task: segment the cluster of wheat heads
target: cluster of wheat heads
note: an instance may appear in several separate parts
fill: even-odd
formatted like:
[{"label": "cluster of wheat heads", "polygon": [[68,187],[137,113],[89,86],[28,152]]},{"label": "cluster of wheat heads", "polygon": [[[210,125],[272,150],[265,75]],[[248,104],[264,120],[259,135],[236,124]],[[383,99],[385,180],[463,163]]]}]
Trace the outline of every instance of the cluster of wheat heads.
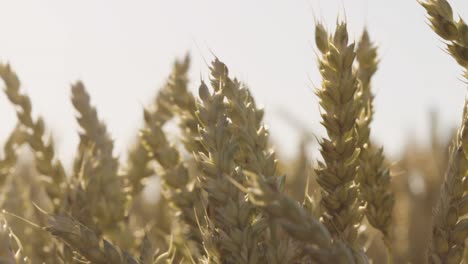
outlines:
[{"label": "cluster of wheat heads", "polygon": [[[315,41],[319,52],[318,63],[322,81],[316,92],[320,102],[322,123],[327,135],[319,141],[321,157],[313,164],[302,154],[294,177],[309,184],[286,184],[290,171],[284,161],[279,160],[271,144],[268,130],[263,122],[264,110],[258,107],[248,87],[230,74],[227,66],[216,57],[210,66],[210,78],[199,85],[197,97],[190,92],[188,75],[190,60],[188,56],[174,63],[171,73],[151,104],[143,110],[144,123],[126,161],[120,161],[115,155],[112,137],[100,118],[83,83],[77,82],[71,86],[71,101],[77,113],[80,139],[71,171],[66,171],[55,154],[55,146],[41,117],[34,117],[30,99],[23,91],[18,77],[8,64],[0,64],[0,75],[5,85],[4,91],[16,110],[18,123],[4,145],[0,165],[0,263],[133,263],[137,264],[176,263],[389,263],[405,260],[397,244],[399,239],[394,230],[395,210],[401,191],[394,192],[389,167],[382,148],[371,141],[371,124],[374,112],[374,97],[371,87],[372,78],[378,67],[378,53],[366,29],[357,43],[350,41],[346,23],[340,21],[332,33],[319,23],[315,26]],[[466,259],[465,240],[468,234],[467,156],[468,152],[468,106],[465,105],[462,123],[451,146],[445,178],[433,215],[431,240],[426,259],[432,263],[459,263]],[[427,11],[433,30],[446,41],[450,54],[467,70],[468,28],[462,20],[454,21],[451,7],[445,0],[421,2]],[[161,197],[157,203],[150,202],[141,195],[150,177],[159,177],[161,186]],[[165,125],[172,121],[178,122],[180,130],[180,142],[172,142]],[[29,148],[33,160],[24,159],[23,147]],[[288,195],[295,192],[303,195]]]}]

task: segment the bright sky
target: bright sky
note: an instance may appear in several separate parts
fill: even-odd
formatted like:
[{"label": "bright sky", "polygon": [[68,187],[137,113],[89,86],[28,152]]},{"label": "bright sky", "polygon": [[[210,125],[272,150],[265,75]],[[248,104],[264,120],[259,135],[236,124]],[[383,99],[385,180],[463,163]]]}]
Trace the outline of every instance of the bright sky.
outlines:
[{"label": "bright sky", "polygon": [[[0,61],[10,62],[21,78],[24,90],[31,96],[35,115],[42,115],[59,145],[59,156],[69,161],[75,151],[78,138],[74,112],[70,100],[70,84],[79,79],[83,80],[100,115],[107,124],[116,142],[116,154],[123,155],[141,123],[143,106],[149,102],[169,72],[173,59],[190,51],[193,59],[191,90],[196,91],[201,76],[206,79],[209,73],[204,60],[212,61],[211,50],[230,67],[230,72],[249,84],[258,102],[266,107],[267,122],[278,145],[288,153],[295,149],[298,137],[297,129],[291,127],[282,114],[285,110],[310,129],[322,134],[318,104],[312,88],[320,83],[313,40],[314,14],[332,29],[339,13],[343,18],[345,10],[351,36],[359,37],[363,27],[367,23],[372,39],[380,45],[381,62],[379,71],[374,80],[376,94],[376,114],[372,136],[391,153],[398,153],[411,136],[421,143],[427,142],[429,125],[429,109],[437,109],[444,131],[459,123],[466,89],[466,85],[461,80],[462,69],[443,51],[444,46],[426,24],[424,11],[415,0],[292,0],[288,1],[264,0],[221,1],[217,0],[151,0],[144,1],[90,0],[72,1],[54,0],[30,1],[20,0],[10,1],[0,0]],[[0,141],[4,140],[16,122],[13,109],[4,95],[0,95]],[[450,0],[456,12],[468,20],[468,0]]]}]

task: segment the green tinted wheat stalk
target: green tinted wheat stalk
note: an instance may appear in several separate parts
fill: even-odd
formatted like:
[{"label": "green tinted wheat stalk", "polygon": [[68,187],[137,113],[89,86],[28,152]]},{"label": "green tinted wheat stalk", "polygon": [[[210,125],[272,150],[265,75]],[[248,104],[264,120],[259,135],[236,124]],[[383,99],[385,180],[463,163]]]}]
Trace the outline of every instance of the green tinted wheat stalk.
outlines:
[{"label": "green tinted wheat stalk", "polygon": [[468,25],[460,18],[457,22],[453,17],[453,12],[449,3],[445,0],[421,0],[420,4],[426,9],[431,27],[439,36],[447,42],[447,50],[458,63],[465,68],[465,78],[468,78]]},{"label": "green tinted wheat stalk", "polygon": [[16,107],[17,118],[24,128],[27,134],[27,142],[33,150],[36,163],[36,168],[43,177],[44,187],[55,208],[58,209],[61,201],[61,197],[66,187],[65,183],[66,179],[65,173],[62,165],[59,161],[55,159],[55,152],[52,140],[47,143],[44,139],[44,121],[40,118],[34,122],[32,115],[31,101],[28,96],[20,92],[20,82],[16,74],[11,70],[10,65],[0,64],[0,76],[6,85],[5,92],[8,98]]},{"label": "green tinted wheat stalk", "polygon": [[[268,141],[268,137],[265,128],[261,126],[261,122],[263,115],[263,111],[258,110],[253,99],[247,89],[241,88],[241,84],[235,79],[231,80],[227,66],[216,58],[212,63],[211,68],[212,77],[211,82],[213,87],[220,87],[219,92],[225,97],[226,101],[225,109],[227,118],[231,121],[229,126],[230,132],[234,137],[233,139],[238,147],[233,157],[236,166],[256,172],[274,176],[275,172],[276,162],[273,154],[267,157],[266,150]],[[244,259],[240,259],[235,263],[254,263],[263,258],[260,254],[249,253],[245,248],[252,250],[251,253],[257,251],[258,244],[262,240],[260,232],[264,229],[265,221],[255,210],[253,205],[240,203],[240,211],[230,215],[225,215],[222,217],[233,217],[239,226],[251,226],[247,228],[242,228],[236,227],[243,233],[244,241],[237,241],[233,240],[234,243],[243,243],[244,245],[237,245],[237,250],[245,251],[245,255]],[[244,181],[241,173],[235,173],[240,176],[238,180]],[[272,243],[268,250],[274,250]],[[254,233],[253,230],[259,230]]]},{"label": "green tinted wheat stalk", "polygon": [[[456,138],[452,143],[450,153],[450,158],[444,181],[436,209],[433,216],[433,220],[432,241],[429,250],[428,258],[430,263],[458,263],[462,260],[465,247],[465,241],[468,236],[468,223],[466,219],[468,205],[467,184],[468,180],[467,176],[468,162],[468,133],[466,127],[468,123],[467,106],[466,100],[462,123]],[[465,79],[468,79],[468,25],[460,18],[457,22],[453,18],[453,12],[449,3],[445,0],[430,0],[419,3],[426,9],[432,29],[442,38],[447,42],[447,50],[458,63],[465,68]]]},{"label": "green tinted wheat stalk", "polygon": [[468,118],[467,111],[468,105],[465,101],[465,108],[463,116],[463,122],[451,147],[449,165],[441,191],[439,200],[434,212],[433,221],[432,240],[429,251],[429,263],[460,263],[465,246],[465,239],[468,238],[468,222],[465,216],[468,212],[468,198],[466,184],[468,180],[467,174],[468,172]]},{"label": "green tinted wheat stalk", "polygon": [[322,188],[322,196],[321,205],[323,209],[322,218],[326,226],[335,237],[340,237],[355,247],[356,243],[357,229],[363,216],[357,199],[358,195],[357,187],[354,182],[357,173],[359,149],[356,131],[356,120],[359,114],[359,105],[355,100],[358,87],[358,83],[352,67],[355,57],[354,44],[348,44],[348,35],[345,23],[337,24],[335,34],[329,38],[324,28],[318,23],[316,33],[317,45],[322,54],[319,60],[319,67],[323,79],[321,87],[317,92],[323,111],[321,115],[323,119],[322,123],[326,129],[329,138],[324,138],[320,144],[323,162],[319,162],[319,166],[317,170],[317,182]]},{"label": "green tinted wheat stalk", "polygon": [[227,179],[232,178],[239,182],[243,182],[244,175],[235,169],[234,157],[239,145],[231,131],[225,103],[225,89],[231,89],[227,69],[219,64],[212,64],[211,70],[212,76],[211,82],[213,90],[212,93],[203,81],[198,91],[201,99],[198,105],[197,115],[200,122],[200,134],[206,153],[200,152],[196,153],[197,162],[202,174],[200,178],[202,187],[208,194],[206,225],[205,240],[208,262],[215,263],[257,263],[262,255],[257,245],[257,239],[266,227],[266,222],[261,219],[253,218],[254,209],[246,200],[243,193]]},{"label": "green tinted wheat stalk", "polygon": [[228,67],[216,58],[212,65],[212,72],[215,80],[220,79],[225,79],[224,87],[221,91],[225,96],[227,100],[227,116],[231,122],[231,126],[232,134],[236,136],[239,146],[238,152],[236,153],[235,160],[236,164],[244,169],[265,175],[271,176],[275,176],[276,165],[275,154],[268,146],[269,135],[267,129],[262,123],[264,112],[256,107],[256,104],[248,89],[235,79],[231,80],[228,76]]},{"label": "green tinted wheat stalk", "polygon": [[206,255],[206,259],[203,263],[224,263],[221,259],[227,249],[223,250],[221,237],[229,222],[223,224],[223,228],[219,226],[219,217],[223,213],[227,203],[231,204],[231,208],[237,208],[237,202],[235,190],[232,187],[223,177],[226,173],[230,174],[234,171],[232,160],[235,149],[233,142],[232,137],[228,131],[227,120],[223,101],[224,97],[220,90],[220,85],[212,87],[216,90],[212,93],[203,81],[199,88],[199,95],[202,100],[198,102],[197,109],[197,116],[200,123],[199,131],[205,151],[195,153],[195,157],[197,161],[197,165],[202,173],[200,177],[200,186],[207,192],[208,198],[205,217],[206,225],[201,227]]},{"label": "green tinted wheat stalk", "polygon": [[[220,85],[217,80],[223,79],[225,83],[221,93],[225,95],[227,116],[231,122],[230,127],[231,132],[235,137],[236,144],[238,144],[238,149],[234,156],[235,164],[243,169],[271,177],[274,182],[277,176],[276,169],[276,161],[274,151],[270,149],[268,145],[269,135],[266,127],[262,123],[264,113],[262,109],[257,108],[256,104],[248,88],[235,79],[231,80],[228,75],[228,69],[226,65],[217,58],[213,62],[211,68],[213,79],[213,85]],[[281,253],[290,254],[288,250],[282,251],[278,249],[280,241],[275,237],[276,233],[267,239],[267,253],[271,253],[268,257],[268,263],[279,263],[284,262],[285,256],[281,256]],[[266,238],[258,238],[256,241],[252,239],[252,246]],[[263,221],[257,221],[252,228],[255,229],[255,225],[264,225]],[[261,220],[262,216],[257,213],[255,217]],[[284,241],[283,245],[288,242]]]},{"label": "green tinted wheat stalk", "polygon": [[390,230],[393,208],[395,200],[394,195],[391,190],[389,169],[385,167],[384,163],[385,159],[383,153],[383,149],[377,149],[372,146],[369,138],[370,132],[370,125],[373,119],[373,101],[374,97],[371,91],[371,79],[377,69],[378,60],[377,57],[377,49],[370,40],[367,30],[365,30],[358,45],[356,57],[359,65],[357,73],[361,85],[358,99],[361,101],[361,111],[358,120],[357,132],[359,137],[359,145],[361,149],[359,160],[359,168],[357,180],[362,201],[366,203],[365,214],[370,224],[382,232],[386,245],[390,248]]},{"label": "green tinted wheat stalk", "polygon": [[78,156],[75,162],[75,179],[77,182],[75,186],[75,198],[78,203],[72,204],[75,217],[78,217],[85,208],[89,210],[87,218],[90,217],[94,219],[79,219],[87,224],[98,221],[101,229],[112,229],[117,224],[124,219],[125,211],[124,205],[125,197],[123,192],[121,178],[117,176],[118,164],[117,160],[113,155],[113,142],[108,133],[106,127],[98,118],[97,113],[95,108],[91,106],[89,96],[81,82],[78,82],[72,86],[72,102],[79,114],[77,120],[83,131],[80,135],[80,142]]}]

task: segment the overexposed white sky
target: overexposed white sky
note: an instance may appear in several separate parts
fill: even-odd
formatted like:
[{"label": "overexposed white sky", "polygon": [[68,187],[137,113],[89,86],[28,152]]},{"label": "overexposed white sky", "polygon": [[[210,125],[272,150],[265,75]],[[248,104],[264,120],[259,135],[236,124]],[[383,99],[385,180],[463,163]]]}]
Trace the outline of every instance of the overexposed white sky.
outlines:
[{"label": "overexposed white sky", "polygon": [[[191,89],[195,92],[201,77],[207,78],[209,73],[204,60],[211,61],[213,52],[228,65],[231,73],[249,84],[258,102],[265,106],[269,125],[276,143],[287,153],[292,153],[296,146],[299,133],[281,116],[284,110],[311,129],[322,135],[318,103],[313,86],[321,84],[317,68],[314,41],[314,15],[332,29],[338,15],[347,17],[350,35],[357,39],[366,23],[372,38],[380,45],[381,64],[373,84],[376,94],[376,114],[373,126],[373,137],[395,155],[411,137],[422,143],[427,142],[429,125],[429,109],[437,109],[444,131],[459,123],[467,85],[461,81],[462,70],[444,51],[444,45],[427,26],[424,11],[415,0],[242,0],[234,1],[212,0],[148,0],[144,1],[98,0],[65,1],[61,0],[18,0],[12,1],[0,0],[0,61],[12,63],[33,103],[34,114],[43,116],[59,146],[59,156],[68,162],[75,151],[78,138],[74,112],[70,99],[70,84],[79,79],[83,80],[100,115],[107,124],[116,143],[116,154],[123,155],[142,121],[142,107],[150,101],[170,71],[172,61],[188,51],[192,54]],[[16,122],[13,109],[4,95],[0,93],[0,142],[4,141]],[[464,0],[450,0],[456,12],[468,20],[468,2]]]}]

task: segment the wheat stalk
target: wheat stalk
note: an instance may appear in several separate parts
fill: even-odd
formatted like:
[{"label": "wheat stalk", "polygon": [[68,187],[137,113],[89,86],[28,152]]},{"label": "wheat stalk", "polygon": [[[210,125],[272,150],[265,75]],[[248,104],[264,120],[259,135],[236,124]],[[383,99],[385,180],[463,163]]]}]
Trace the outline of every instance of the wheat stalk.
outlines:
[{"label": "wheat stalk", "polygon": [[207,257],[214,263],[257,263],[262,255],[257,246],[257,238],[267,226],[263,219],[254,218],[254,212],[252,207],[245,199],[243,194],[233,185],[228,180],[228,176],[243,183],[243,175],[235,170],[236,165],[234,161],[236,153],[239,149],[239,142],[233,134],[228,120],[228,109],[223,100],[227,98],[226,94],[230,92],[236,84],[229,78],[227,67],[217,59],[211,65],[211,84],[213,91],[212,93],[203,81],[199,89],[199,93],[201,100],[198,105],[197,115],[200,123],[200,135],[205,151],[196,153],[196,159],[202,173],[200,179],[202,188],[208,193],[207,216],[207,230],[204,242],[210,245],[207,249]]},{"label": "wheat stalk", "polygon": [[454,20],[453,15],[453,11],[447,0],[429,0],[418,2],[426,9],[431,27],[435,33],[436,33],[447,42],[447,50],[451,55],[461,66],[465,68],[465,78],[468,78],[468,25],[461,18],[457,21]]},{"label": "wheat stalk", "polygon": [[[174,90],[186,90],[187,82],[187,75],[189,67],[189,61],[186,57],[184,61],[176,60],[173,66],[172,71],[167,81],[158,92],[148,110],[151,114],[152,118],[152,122],[158,123],[161,128],[166,123],[173,118],[175,113],[173,95]],[[129,150],[126,165],[124,169],[121,173],[126,182],[125,184],[128,195],[128,204],[132,203],[133,199],[140,194],[145,185],[144,180],[155,174],[154,168],[150,166],[153,160],[152,156],[145,146],[144,139],[139,135],[133,147]],[[171,226],[180,231],[180,227],[185,225],[173,225],[173,213],[166,198],[168,193],[165,192],[166,195],[162,195],[157,205],[157,215],[154,221],[160,231],[166,234],[171,234]],[[199,230],[195,228],[194,231],[196,232]],[[141,130],[145,130],[144,126]],[[182,238],[184,236],[177,236]]]},{"label": "wheat stalk", "polygon": [[[463,256],[463,252],[465,249],[465,240],[468,236],[468,225],[465,217],[468,212],[467,208],[468,200],[463,183],[467,181],[468,157],[468,133],[466,127],[468,123],[467,104],[466,99],[461,127],[459,129],[456,137],[452,143],[450,151],[450,158],[443,185],[441,189],[440,196],[434,212],[433,219],[432,241],[429,250],[428,258],[430,263],[461,263]],[[447,50],[458,63],[465,68],[465,78],[468,79],[468,26],[461,18],[456,22],[453,17],[453,11],[449,3],[445,0],[431,0],[419,3],[426,9],[429,19],[430,25],[434,32],[447,42]]]},{"label": "wheat stalk", "polygon": [[[320,144],[323,162],[319,162],[317,171],[317,182],[322,188],[322,196],[321,205],[323,209],[322,218],[326,226],[335,237],[340,237],[355,246],[358,227],[362,217],[362,212],[358,202],[358,191],[354,181],[356,176],[358,165],[359,148],[356,131],[356,121],[360,112],[359,105],[354,99],[358,90],[358,83],[352,67],[355,55],[355,44],[348,44],[348,35],[345,23],[339,23],[333,35],[329,37],[321,24],[317,24],[316,36],[317,44],[322,53],[319,63],[320,71],[323,79],[321,88],[317,91],[323,111],[321,115],[323,119],[322,123],[326,129],[329,139],[324,138]],[[323,39],[328,39],[328,43],[322,43]]]},{"label": "wheat stalk", "polygon": [[[106,127],[98,118],[96,109],[90,103],[90,99],[82,82],[77,82],[72,87],[72,102],[79,114],[77,120],[83,131],[80,135],[80,142],[77,155],[74,166],[75,191],[74,196],[70,197],[73,215],[85,223],[93,226],[99,223],[99,230],[109,230],[115,228],[118,223],[124,219],[125,215],[125,197],[122,188],[122,179],[117,175],[118,165],[118,161],[113,155],[113,142],[108,133]],[[81,214],[85,210],[89,211],[85,214]]]},{"label": "wheat stalk", "polygon": [[[371,225],[381,231],[384,236],[384,240],[390,251],[390,243],[392,214],[395,201],[394,195],[391,190],[389,169],[385,167],[384,163],[385,159],[382,148],[378,149],[373,146],[369,138],[370,134],[370,125],[373,119],[374,108],[373,103],[374,96],[371,90],[371,79],[376,71],[378,62],[377,55],[377,49],[370,40],[367,30],[365,30],[357,47],[356,56],[359,66],[357,72],[358,78],[361,84],[358,98],[361,103],[361,112],[358,120],[357,129],[357,133],[359,137],[359,145],[361,149],[359,167],[357,178],[361,199],[366,204],[365,213],[366,217]],[[391,250],[388,255],[391,256]]]},{"label": "wheat stalk", "polygon": [[468,150],[468,133],[467,129],[468,121],[467,109],[468,105],[465,101],[465,108],[463,116],[463,121],[456,138],[452,143],[450,154],[449,166],[445,175],[445,179],[443,184],[437,206],[434,211],[433,220],[432,241],[429,251],[429,263],[458,263],[462,260],[463,252],[465,245],[465,240],[468,236],[468,226],[465,216],[468,211],[468,197],[465,192],[464,183],[467,179],[467,174],[468,164],[467,160]]},{"label": "wheat stalk", "polygon": [[[183,100],[177,97],[180,90],[183,94],[187,89],[187,73],[190,61],[186,58],[183,62],[176,61],[173,67],[173,70],[159,96],[161,101],[154,109],[144,111],[145,126],[141,131],[141,140],[142,144],[146,149],[150,158],[154,159],[161,165],[162,169],[161,177],[163,188],[163,194],[170,204],[179,212],[180,218],[184,224],[178,226],[186,231],[183,236],[188,236],[189,240],[201,243],[201,236],[197,222],[197,212],[202,204],[199,204],[198,191],[196,188],[190,188],[191,180],[187,169],[178,151],[167,139],[162,129],[164,123],[161,119],[159,111],[161,105],[166,105],[168,110],[174,112],[173,100],[179,100],[179,104]],[[176,224],[172,226],[176,229]],[[195,256],[199,254],[194,252]]]},{"label": "wheat stalk", "polygon": [[[243,169],[273,178],[277,178],[275,152],[269,146],[269,136],[268,129],[262,124],[264,113],[263,109],[259,109],[248,88],[236,79],[230,80],[227,66],[217,58],[212,62],[212,71],[214,80],[225,79],[225,87],[220,92],[225,95],[226,101],[226,115],[231,122],[229,127],[238,147],[234,157],[234,161],[237,166]],[[270,223],[270,235],[265,237],[259,238],[253,243],[266,243],[267,247],[266,252],[276,252],[268,256],[268,263],[284,263],[285,259],[290,252],[289,250],[283,250],[279,247],[284,247],[290,242],[286,241],[280,242],[277,236],[274,223]],[[258,215],[258,219],[265,216]],[[213,84],[218,86],[218,83]]]},{"label": "wheat stalk", "polygon": [[197,193],[189,188],[189,175],[186,167],[180,157],[179,153],[175,147],[169,143],[159,123],[153,119],[153,114],[147,111],[144,112],[146,127],[141,131],[141,135],[144,145],[152,158],[156,160],[161,166],[164,169],[160,176],[162,180],[163,188],[163,193],[168,201],[181,213],[181,218],[188,226],[190,231],[188,233],[190,240],[201,241],[200,233],[198,228],[196,210],[197,212],[198,200]]},{"label": "wheat stalk", "polygon": [[195,96],[188,90],[188,84],[187,72],[190,65],[190,59],[189,55],[186,55],[183,60],[179,60],[174,63],[174,72],[178,73],[171,83],[173,85],[168,85],[167,93],[170,99],[171,110],[179,117],[180,121],[179,126],[182,133],[182,142],[188,152],[192,153],[202,151],[204,151],[198,132],[198,127],[199,123],[195,113],[197,112]]},{"label": "wheat stalk", "polygon": [[31,102],[28,96],[20,92],[20,82],[15,72],[13,72],[8,64],[0,64],[0,76],[6,85],[5,92],[10,102],[17,107],[16,112],[19,121],[27,133],[27,141],[29,145],[33,150],[37,169],[44,177],[44,187],[54,206],[57,210],[60,206],[62,196],[66,187],[66,176],[62,165],[59,160],[55,160],[55,152],[52,140],[47,143],[44,139],[45,126],[43,121],[40,117],[35,121],[33,120]]},{"label": "wheat stalk", "polygon": [[[187,77],[189,66],[189,60],[187,56],[182,62],[176,60],[173,66],[170,76],[164,85],[159,91],[156,96],[151,110],[153,122],[159,123],[161,127],[174,116],[173,105],[175,98],[178,98],[176,102],[182,102],[182,100],[179,91],[187,91]],[[131,196],[135,196],[142,190],[143,186],[142,180],[152,175],[154,172],[149,166],[151,159],[140,136],[135,145],[130,151],[128,155],[127,165],[123,176],[129,181],[128,185]]]}]

